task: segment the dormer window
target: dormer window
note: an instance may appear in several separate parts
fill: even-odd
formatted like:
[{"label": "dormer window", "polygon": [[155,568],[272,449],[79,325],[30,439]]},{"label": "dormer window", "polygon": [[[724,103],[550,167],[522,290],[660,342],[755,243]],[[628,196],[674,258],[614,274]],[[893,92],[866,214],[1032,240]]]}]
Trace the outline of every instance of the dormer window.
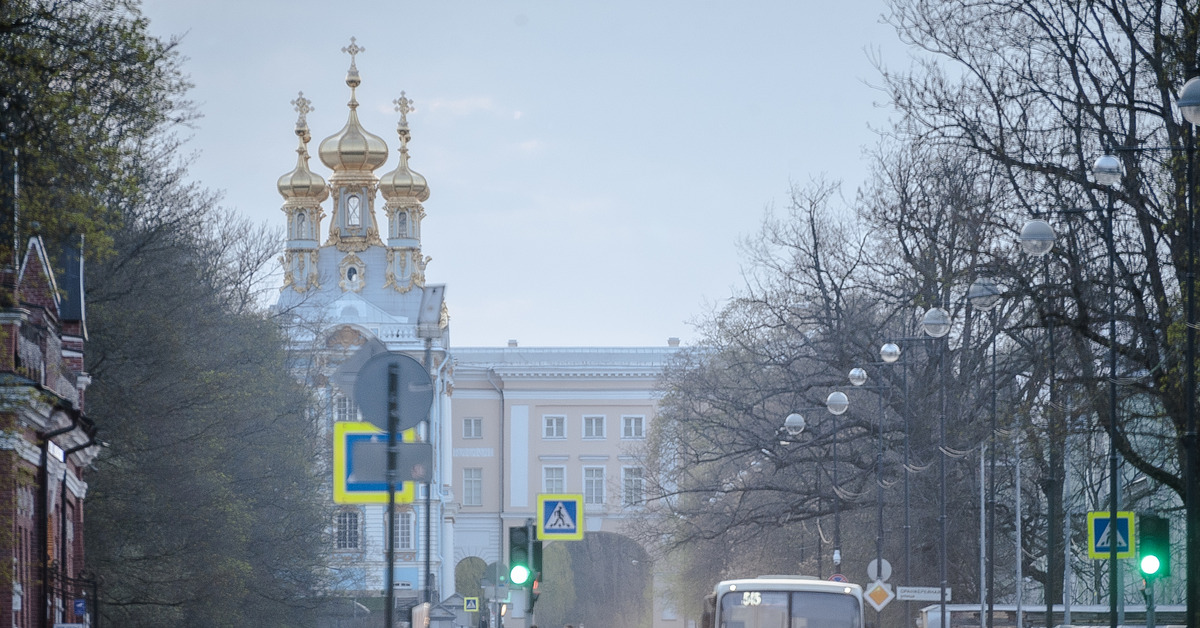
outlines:
[{"label": "dormer window", "polygon": [[357,227],[361,225],[361,207],[360,209],[361,200],[358,195],[349,195],[346,201],[346,225],[353,227]]}]

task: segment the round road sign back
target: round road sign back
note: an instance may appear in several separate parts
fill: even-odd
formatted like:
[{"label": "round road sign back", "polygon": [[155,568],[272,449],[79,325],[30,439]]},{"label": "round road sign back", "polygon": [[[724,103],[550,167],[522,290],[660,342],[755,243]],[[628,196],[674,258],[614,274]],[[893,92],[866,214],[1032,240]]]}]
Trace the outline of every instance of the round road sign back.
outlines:
[{"label": "round road sign back", "polygon": [[388,430],[388,376],[389,366],[395,363],[399,368],[398,388],[399,432],[415,427],[427,417],[434,397],[434,388],[427,371],[418,361],[404,354],[389,352],[373,356],[360,369],[354,385],[354,397],[364,417],[382,430]]}]

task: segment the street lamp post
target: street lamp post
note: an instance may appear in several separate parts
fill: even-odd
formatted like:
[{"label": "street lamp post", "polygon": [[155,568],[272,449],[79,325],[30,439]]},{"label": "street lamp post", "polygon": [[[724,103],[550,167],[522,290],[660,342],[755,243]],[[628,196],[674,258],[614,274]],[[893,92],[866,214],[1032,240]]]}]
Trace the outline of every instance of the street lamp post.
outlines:
[{"label": "street lamp post", "polygon": [[1117,559],[1118,548],[1117,537],[1118,500],[1118,458],[1116,450],[1117,420],[1117,372],[1115,296],[1116,292],[1115,275],[1116,252],[1113,229],[1114,207],[1114,186],[1120,183],[1123,175],[1123,169],[1119,160],[1112,155],[1102,155],[1093,165],[1093,175],[1097,182],[1107,187],[1107,205],[1104,222],[1108,259],[1107,279],[1108,285],[1109,384],[1108,388],[1109,414],[1108,428],[1109,444],[1109,504],[1110,508],[1108,530],[1110,572],[1109,577],[1110,628],[1116,628],[1118,624],[1117,609],[1120,586],[1120,565]]},{"label": "street lamp post", "polygon": [[1200,628],[1200,560],[1196,557],[1200,543],[1200,457],[1198,446],[1195,404],[1196,394],[1195,333],[1195,208],[1196,204],[1195,153],[1195,130],[1200,123],[1200,77],[1191,77],[1182,88],[1177,103],[1182,115],[1191,127],[1186,139],[1187,199],[1187,243],[1188,259],[1186,297],[1187,318],[1186,335],[1186,419],[1183,443],[1184,459],[1186,530],[1185,534],[1187,554],[1186,580],[1187,628]]},{"label": "street lamp post", "polygon": [[[945,447],[947,402],[946,385],[947,372],[946,365],[946,346],[942,342],[939,351],[939,367],[941,371],[939,434],[939,469],[940,473],[939,496],[939,533],[940,615],[941,628],[948,628],[946,591],[948,586],[947,557],[947,488]],[[939,307],[933,307],[928,310],[923,317],[921,325],[926,334],[934,338],[941,338],[947,335],[952,327],[949,312]]]},{"label": "street lamp post", "polygon": [[[1064,468],[1063,458],[1066,427],[1056,401],[1056,352],[1054,320],[1052,315],[1045,318],[1047,332],[1050,369],[1048,380],[1048,451],[1050,476],[1044,484],[1047,497],[1047,563],[1044,599],[1048,626],[1053,614],[1054,600],[1061,596],[1063,603],[1063,622],[1069,624],[1069,598],[1065,593],[1069,563],[1069,550],[1061,540],[1065,534],[1065,518],[1062,513],[1063,476],[1060,471]],[[1049,265],[1044,256],[1053,248],[1054,234],[1049,224],[1041,220],[1035,220],[1025,225],[1021,232],[1020,245],[1023,251],[1032,257],[1043,258],[1046,286],[1050,283]],[[1061,575],[1057,567],[1060,559],[1063,566]],[[1061,594],[1056,594],[1058,585],[1063,587]]]},{"label": "street lamp post", "polygon": [[[838,569],[841,561],[840,544],[840,497],[838,493],[838,467],[837,446],[839,429],[835,422],[833,433],[833,491],[835,523],[834,528],[834,539],[833,560],[835,573]],[[828,395],[825,408],[834,416],[845,414],[849,406],[849,401],[844,392],[834,391]],[[783,427],[787,434],[792,437],[798,436],[805,429],[807,422],[803,415],[798,412],[794,412],[786,416]],[[821,559],[818,554],[818,564]]]},{"label": "street lamp post", "polygon": [[[835,571],[840,571],[841,556],[840,531],[840,506],[841,498],[839,493],[840,487],[838,475],[838,445],[840,428],[835,421],[833,436],[833,485],[834,511],[834,538],[833,561]],[[829,412],[836,416],[844,414],[848,408],[848,398],[843,392],[834,391],[827,397],[826,406]]]},{"label": "street lamp post", "polygon": [[883,521],[884,507],[882,466],[883,468],[884,436],[884,414],[883,391],[889,388],[883,385],[864,387],[868,379],[866,371],[860,367],[854,367],[849,374],[850,382],[857,388],[876,391],[877,401],[877,421],[878,439],[875,466],[877,489],[877,518],[876,559],[875,563],[876,579],[881,581],[885,578],[883,566],[884,562],[883,555],[884,526]]},{"label": "street lamp post", "polygon": [[[903,459],[904,477],[904,521],[903,525],[904,533],[904,586],[911,586],[911,536],[910,513],[910,451],[908,397],[907,366],[907,360],[902,364],[903,410],[904,432]],[[883,345],[880,350],[880,357],[884,363],[895,364],[901,357],[900,345],[890,342]],[[911,601],[905,601],[905,617],[911,617]]]},{"label": "street lamp post", "polygon": [[992,315],[991,397],[990,412],[990,441],[988,466],[989,488],[987,499],[986,546],[986,582],[987,628],[992,628],[994,624],[994,579],[996,482],[995,469],[996,460],[997,406],[996,330],[998,321],[996,306],[999,302],[1001,295],[1000,287],[992,278],[980,277],[970,286],[967,296],[974,307],[982,311],[991,311]]}]

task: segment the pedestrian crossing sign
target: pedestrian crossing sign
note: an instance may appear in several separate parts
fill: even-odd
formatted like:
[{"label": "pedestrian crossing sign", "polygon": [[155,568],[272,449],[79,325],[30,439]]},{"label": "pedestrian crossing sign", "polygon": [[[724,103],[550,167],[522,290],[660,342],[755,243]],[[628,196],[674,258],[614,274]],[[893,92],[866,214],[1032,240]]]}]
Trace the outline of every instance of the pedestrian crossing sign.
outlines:
[{"label": "pedestrian crossing sign", "polygon": [[537,538],[541,540],[581,540],[583,536],[583,528],[581,518],[583,511],[583,494],[539,494],[537,504]]},{"label": "pedestrian crossing sign", "polygon": [[1088,528],[1088,556],[1092,559],[1108,559],[1111,555],[1110,539],[1115,538],[1118,559],[1134,557],[1134,549],[1131,540],[1135,532],[1134,525],[1134,511],[1118,511],[1115,529],[1115,534],[1110,534],[1114,527],[1110,525],[1110,511],[1090,511],[1087,518]]}]

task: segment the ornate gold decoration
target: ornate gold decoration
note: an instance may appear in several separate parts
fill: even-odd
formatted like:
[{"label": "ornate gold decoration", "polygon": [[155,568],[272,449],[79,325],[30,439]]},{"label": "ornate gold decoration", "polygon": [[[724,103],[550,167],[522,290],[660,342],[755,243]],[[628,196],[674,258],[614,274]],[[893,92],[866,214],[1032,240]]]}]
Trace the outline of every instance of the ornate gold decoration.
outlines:
[{"label": "ornate gold decoration", "polygon": [[317,266],[320,251],[314,250],[308,251],[289,251],[278,260],[284,271],[283,285],[280,292],[290,287],[297,292],[302,293],[311,288],[320,288]]},{"label": "ornate gold decoration", "polygon": [[385,272],[385,288],[390,287],[401,294],[409,292],[414,287],[412,277],[407,275],[408,249],[387,249],[387,268]]},{"label": "ornate gold decoration", "polygon": [[360,292],[365,284],[365,265],[359,257],[352,252],[342,258],[339,264],[339,287],[344,291]]},{"label": "ornate gold decoration", "polygon": [[349,326],[341,326],[328,336],[326,342],[326,347],[330,349],[347,349],[360,346],[366,343],[367,337],[357,330]]},{"label": "ornate gold decoration", "polygon": [[419,249],[412,250],[412,259],[414,263],[414,268],[411,274],[412,282],[413,286],[422,287],[425,285],[425,269],[428,262],[432,260],[432,257],[422,255]]},{"label": "ornate gold decoration", "polygon": [[326,244],[335,246],[339,251],[351,253],[355,253],[364,251],[374,244],[377,245],[382,245],[377,229],[373,224],[367,228],[367,232],[365,236],[341,236],[337,227],[332,227],[328,238]]},{"label": "ornate gold decoration", "polygon": [[447,303],[443,300],[439,317],[439,328],[444,330],[448,328],[450,320],[450,316]]}]

